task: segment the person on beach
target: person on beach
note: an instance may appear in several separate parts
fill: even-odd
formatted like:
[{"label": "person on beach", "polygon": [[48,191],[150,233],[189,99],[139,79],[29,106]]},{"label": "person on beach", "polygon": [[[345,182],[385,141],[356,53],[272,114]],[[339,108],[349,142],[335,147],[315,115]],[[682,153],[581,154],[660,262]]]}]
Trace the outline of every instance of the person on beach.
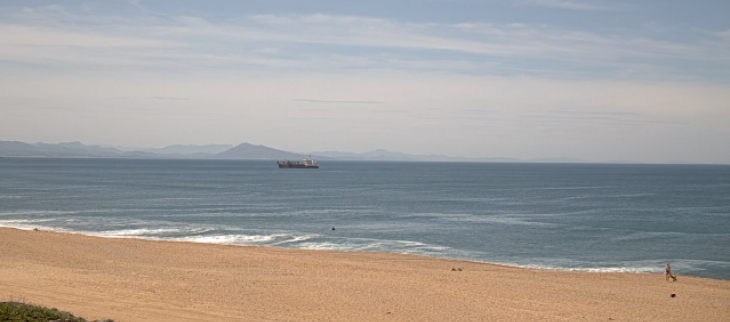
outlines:
[{"label": "person on beach", "polygon": [[672,275],[671,272],[671,268],[669,263],[667,263],[665,269],[665,281],[668,281],[670,277],[671,278],[675,281],[677,280],[676,276]]}]

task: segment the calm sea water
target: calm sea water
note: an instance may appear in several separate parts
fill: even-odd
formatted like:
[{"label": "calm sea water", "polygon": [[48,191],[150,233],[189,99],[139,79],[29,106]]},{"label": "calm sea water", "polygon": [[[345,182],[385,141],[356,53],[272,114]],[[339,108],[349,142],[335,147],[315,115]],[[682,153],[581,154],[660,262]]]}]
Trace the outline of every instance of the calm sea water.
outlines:
[{"label": "calm sea water", "polygon": [[676,274],[725,279],[730,279],[730,166],[680,165],[525,164],[332,162],[320,162],[321,169],[279,169],[274,162],[250,161],[96,159],[42,159],[0,158],[0,226],[75,232],[89,235],[299,248],[406,253],[546,269],[600,271],[661,272],[668,261]]}]

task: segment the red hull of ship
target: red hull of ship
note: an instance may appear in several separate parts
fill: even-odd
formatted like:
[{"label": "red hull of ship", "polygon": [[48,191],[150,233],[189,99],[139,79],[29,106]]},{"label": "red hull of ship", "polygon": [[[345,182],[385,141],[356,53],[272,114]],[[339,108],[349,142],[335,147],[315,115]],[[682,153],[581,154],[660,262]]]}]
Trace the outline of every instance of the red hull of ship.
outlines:
[{"label": "red hull of ship", "polygon": [[311,168],[315,169],[319,168],[319,166],[315,164],[308,164],[300,162],[291,162],[287,161],[285,162],[277,162],[279,168]]}]

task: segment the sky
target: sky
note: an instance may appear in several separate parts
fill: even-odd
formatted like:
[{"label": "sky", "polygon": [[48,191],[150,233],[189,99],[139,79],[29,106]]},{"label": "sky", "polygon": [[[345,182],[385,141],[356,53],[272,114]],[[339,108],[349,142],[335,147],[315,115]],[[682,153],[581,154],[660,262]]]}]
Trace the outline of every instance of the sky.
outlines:
[{"label": "sky", "polygon": [[363,152],[379,149],[415,154],[437,154],[451,156],[533,158],[570,157],[596,162],[695,163],[730,163],[730,18],[730,1],[614,0],[457,0],[359,1],[337,0],[196,1],[188,0],[66,1],[8,0],[0,2],[0,140],[53,143],[75,141],[93,145],[135,147],[162,147],[175,144],[237,144],[245,142],[296,152],[329,151]]}]

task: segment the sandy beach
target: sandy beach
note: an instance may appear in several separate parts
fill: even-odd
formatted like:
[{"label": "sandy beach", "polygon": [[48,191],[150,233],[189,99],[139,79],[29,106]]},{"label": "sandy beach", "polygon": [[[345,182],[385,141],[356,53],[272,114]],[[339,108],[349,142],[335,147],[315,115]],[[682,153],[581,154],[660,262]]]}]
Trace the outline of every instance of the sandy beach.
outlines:
[{"label": "sandy beach", "polygon": [[678,274],[678,282],[666,282],[663,275],[647,274],[540,271],[486,264],[391,254],[318,251],[90,237],[72,234],[0,228],[0,301],[19,301],[57,308],[88,319],[111,318],[118,322],[149,321],[537,321],[730,321],[730,281],[695,278]]}]

